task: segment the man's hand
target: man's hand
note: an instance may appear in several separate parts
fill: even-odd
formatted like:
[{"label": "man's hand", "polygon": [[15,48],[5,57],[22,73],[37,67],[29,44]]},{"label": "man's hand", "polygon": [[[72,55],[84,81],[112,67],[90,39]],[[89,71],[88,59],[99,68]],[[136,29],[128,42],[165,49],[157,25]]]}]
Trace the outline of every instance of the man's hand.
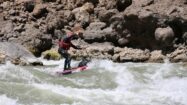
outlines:
[{"label": "man's hand", "polygon": [[79,46],[77,46],[77,49],[79,50],[83,49]]}]

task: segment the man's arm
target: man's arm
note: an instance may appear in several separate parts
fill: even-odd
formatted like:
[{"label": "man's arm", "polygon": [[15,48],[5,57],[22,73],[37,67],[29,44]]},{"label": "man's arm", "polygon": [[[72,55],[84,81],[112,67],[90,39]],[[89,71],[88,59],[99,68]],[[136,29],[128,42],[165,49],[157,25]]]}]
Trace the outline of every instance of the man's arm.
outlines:
[{"label": "man's arm", "polygon": [[71,43],[71,47],[73,47],[75,49],[83,49],[78,46],[75,46],[75,45]]}]

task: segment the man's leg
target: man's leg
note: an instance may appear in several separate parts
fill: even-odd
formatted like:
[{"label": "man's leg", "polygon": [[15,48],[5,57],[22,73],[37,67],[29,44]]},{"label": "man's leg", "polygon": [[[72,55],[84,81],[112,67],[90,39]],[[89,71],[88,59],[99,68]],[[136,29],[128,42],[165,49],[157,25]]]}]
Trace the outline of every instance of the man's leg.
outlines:
[{"label": "man's leg", "polygon": [[68,64],[68,60],[69,59],[65,58],[64,65],[64,70],[65,70],[69,69],[67,68]]},{"label": "man's leg", "polygon": [[67,68],[68,64],[68,55],[65,50],[61,49],[58,49],[58,51],[61,55],[62,56],[65,58],[64,65],[64,70],[65,70],[69,69]]},{"label": "man's leg", "polygon": [[67,58],[68,64],[67,62],[68,69],[71,69],[71,58],[70,54],[67,54]]}]

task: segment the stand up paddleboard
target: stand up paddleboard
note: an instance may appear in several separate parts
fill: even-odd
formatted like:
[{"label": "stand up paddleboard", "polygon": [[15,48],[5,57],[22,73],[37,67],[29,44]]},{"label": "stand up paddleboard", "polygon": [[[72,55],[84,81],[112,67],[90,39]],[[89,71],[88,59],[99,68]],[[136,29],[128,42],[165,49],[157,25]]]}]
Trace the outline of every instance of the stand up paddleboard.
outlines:
[{"label": "stand up paddleboard", "polygon": [[59,71],[55,72],[59,75],[66,75],[71,74],[77,72],[83,71],[87,70],[87,66],[80,66],[82,67],[77,67],[66,70]]},{"label": "stand up paddleboard", "polygon": [[84,59],[79,63],[78,67],[73,68],[66,70],[62,70],[55,72],[59,75],[66,75],[71,74],[77,72],[88,70],[88,68],[87,63],[91,61],[90,60]]}]

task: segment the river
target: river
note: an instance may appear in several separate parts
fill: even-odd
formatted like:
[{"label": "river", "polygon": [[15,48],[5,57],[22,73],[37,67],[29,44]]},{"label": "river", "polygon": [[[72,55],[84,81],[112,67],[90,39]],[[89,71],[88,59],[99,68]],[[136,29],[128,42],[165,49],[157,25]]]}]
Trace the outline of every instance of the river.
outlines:
[{"label": "river", "polygon": [[[31,66],[17,66],[12,64],[8,62],[4,65],[0,65],[0,105],[187,105],[187,68],[183,63],[174,64],[167,61],[164,63],[114,63],[110,61],[106,60],[93,60],[88,64],[89,70],[76,73],[64,76],[58,76],[55,72],[63,67],[63,61],[47,61],[43,60],[45,66],[42,67],[38,66],[35,67]],[[72,65],[76,65],[78,62],[73,60]]]}]

